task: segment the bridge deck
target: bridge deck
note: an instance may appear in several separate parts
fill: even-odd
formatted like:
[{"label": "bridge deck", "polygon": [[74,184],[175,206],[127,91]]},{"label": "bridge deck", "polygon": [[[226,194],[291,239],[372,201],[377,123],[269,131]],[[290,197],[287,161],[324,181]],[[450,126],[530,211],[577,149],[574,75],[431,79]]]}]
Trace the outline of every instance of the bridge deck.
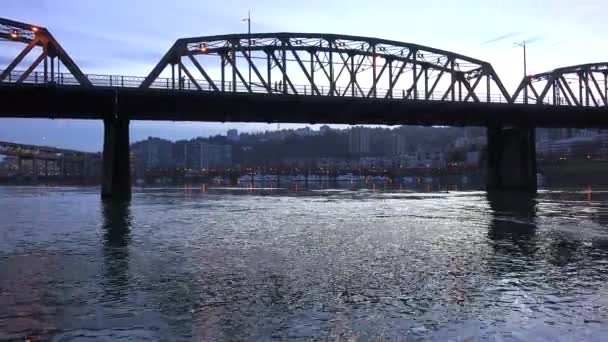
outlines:
[{"label": "bridge deck", "polygon": [[547,127],[608,127],[608,107],[578,107],[493,103],[409,100],[348,97],[308,96],[249,93],[231,93],[196,91],[101,87],[90,88],[77,86],[38,85],[31,84],[0,84],[0,117],[16,117],[82,119],[98,119],[111,118],[116,115],[135,120],[201,121],[212,122],[261,122],[359,124],[418,125],[487,126],[509,125]]}]

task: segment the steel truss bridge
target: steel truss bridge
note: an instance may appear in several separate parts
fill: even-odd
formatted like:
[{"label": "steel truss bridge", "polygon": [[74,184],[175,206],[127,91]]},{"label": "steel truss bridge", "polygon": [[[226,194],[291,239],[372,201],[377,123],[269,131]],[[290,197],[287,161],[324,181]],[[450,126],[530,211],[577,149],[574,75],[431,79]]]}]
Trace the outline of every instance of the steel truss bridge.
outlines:
[{"label": "steel truss bridge", "polygon": [[[345,35],[310,33],[274,33],[222,35],[178,39],[147,76],[97,75],[84,74],[47,28],[0,18],[0,43],[14,46],[23,45],[22,49],[14,49],[16,57],[0,67],[0,117],[34,117],[103,119],[106,127],[104,159],[110,161],[128,158],[128,120],[217,121],[372,124],[476,125],[502,130],[506,127],[518,127],[533,131],[533,127],[608,127],[608,63],[584,64],[524,77],[514,94],[510,95],[490,63],[452,52],[415,44],[382,39]],[[506,141],[519,140],[519,146],[528,151],[533,132],[526,135],[506,137]],[[107,175],[119,166],[126,167],[124,159],[121,163],[105,162]],[[530,179],[531,158],[524,158],[528,166],[522,175]],[[127,143],[127,151],[113,147]],[[503,157],[498,158],[490,163],[502,163]],[[503,144],[502,139],[488,140]],[[116,172],[114,178],[123,179]]]}]

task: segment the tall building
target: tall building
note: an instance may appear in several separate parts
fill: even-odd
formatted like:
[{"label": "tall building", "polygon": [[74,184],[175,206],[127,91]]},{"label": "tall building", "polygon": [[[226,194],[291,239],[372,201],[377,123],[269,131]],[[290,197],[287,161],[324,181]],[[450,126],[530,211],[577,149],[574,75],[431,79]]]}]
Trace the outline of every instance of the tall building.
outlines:
[{"label": "tall building", "polygon": [[172,142],[168,140],[152,137],[148,137],[148,139],[133,144],[133,153],[136,160],[135,165],[136,169],[143,171],[163,169],[170,169],[174,168],[173,153],[173,149]]},{"label": "tall building", "polygon": [[403,134],[397,133],[392,133],[390,137],[390,155],[396,156],[398,155],[402,155],[406,154],[406,142],[405,137]]},{"label": "tall building", "polygon": [[186,140],[178,140],[180,141],[176,141],[173,145],[173,157],[174,159],[175,167],[179,169],[183,169],[186,168],[187,151],[187,147],[188,141]]},{"label": "tall building", "polygon": [[232,162],[232,147],[228,145],[211,144],[199,139],[188,142],[186,149],[186,162],[187,168],[195,170],[206,170],[214,168],[225,168],[231,166]]},{"label": "tall building", "polygon": [[365,154],[369,154],[371,150],[370,141],[370,135],[371,129],[364,127],[352,127],[349,132],[349,153],[355,155]]},{"label": "tall building", "polygon": [[239,141],[240,137],[239,138],[238,130],[236,129],[231,129],[227,131],[227,139],[233,141]]}]

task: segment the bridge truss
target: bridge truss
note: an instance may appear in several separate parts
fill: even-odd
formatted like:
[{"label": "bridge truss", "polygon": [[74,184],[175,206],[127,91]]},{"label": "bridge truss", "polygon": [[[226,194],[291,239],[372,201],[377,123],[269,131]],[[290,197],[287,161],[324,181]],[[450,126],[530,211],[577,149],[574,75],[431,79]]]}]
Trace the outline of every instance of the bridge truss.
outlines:
[{"label": "bridge truss", "polygon": [[520,84],[513,96],[514,101],[526,103],[588,107],[608,106],[608,63],[593,63],[559,68],[552,71],[525,77]]},{"label": "bridge truss", "polygon": [[415,100],[465,101],[474,102],[510,102],[510,96],[489,63],[455,53],[414,44],[373,38],[330,34],[284,33],[224,35],[179,39],[175,43],[141,84],[140,88],[164,88],[212,91],[325,96],[343,96],[377,98],[397,98]]},{"label": "bridge truss", "polygon": [[[43,27],[14,21],[0,17],[0,43],[20,43],[26,46],[6,65],[0,64],[0,82],[19,83],[63,83],[62,78],[67,75],[75,84],[83,86],[92,86],[90,80],[85,76],[72,59],[47,29]],[[69,74],[60,72],[62,64]]]}]

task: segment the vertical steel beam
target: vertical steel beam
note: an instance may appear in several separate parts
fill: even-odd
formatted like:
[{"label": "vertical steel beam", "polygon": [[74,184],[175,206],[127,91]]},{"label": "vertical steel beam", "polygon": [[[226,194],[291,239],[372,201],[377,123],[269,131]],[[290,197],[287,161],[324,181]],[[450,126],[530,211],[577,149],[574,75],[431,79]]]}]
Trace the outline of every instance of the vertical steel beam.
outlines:
[{"label": "vertical steel beam", "polygon": [[604,96],[605,102],[608,106],[608,71],[604,72]]},{"label": "vertical steel beam", "polygon": [[47,83],[49,79],[48,76],[48,49],[46,45],[46,43],[43,47],[43,50],[45,54],[45,57],[43,63],[44,79],[44,83]]},{"label": "vertical steel beam", "polygon": [[[491,101],[491,80],[490,75],[486,73],[485,78],[486,76],[486,80],[487,102],[490,103]],[[513,101],[515,100],[514,98]]]},{"label": "vertical steel beam", "polygon": [[353,53],[350,57],[351,63],[351,68],[350,72],[351,76],[351,96],[355,98],[356,92],[355,86],[356,82],[356,74],[355,70],[354,61],[355,56]]},{"label": "vertical steel beam", "polygon": [[172,89],[175,89],[175,65],[172,61],[171,66],[171,81]]},{"label": "vertical steel beam", "polygon": [[[458,100],[461,101],[462,101],[462,80],[459,79],[458,82]],[[461,76],[463,75],[459,76],[459,77],[463,77]]]},{"label": "vertical steel beam", "polygon": [[[377,76],[376,65],[376,57],[377,59],[376,52],[376,45],[374,44],[372,44],[372,65],[373,79],[374,81],[376,80]],[[378,97],[377,96],[376,83],[374,82],[373,87],[372,85],[372,90],[374,98]]]},{"label": "vertical steel beam", "polygon": [[428,74],[428,67],[425,66],[424,69],[424,89],[425,94],[424,98],[427,99],[428,99],[428,79],[429,81]]},{"label": "vertical steel beam", "polygon": [[226,60],[225,55],[224,53],[220,53],[221,65],[221,91],[224,92],[225,92],[225,67],[226,63],[225,58]]},{"label": "vertical steel beam", "polygon": [[330,96],[334,96],[335,89],[334,70],[333,59],[332,42],[328,40],[329,52],[329,68],[330,80],[329,78],[330,84]]},{"label": "vertical steel beam", "polygon": [[181,61],[181,57],[179,57],[178,60],[177,68],[178,70],[178,87],[181,91],[184,87],[184,82],[182,79],[182,72]]},{"label": "vertical steel beam", "polygon": [[[314,84],[315,86],[316,87],[314,79],[315,71],[314,62],[315,64],[314,59],[312,53],[312,51],[307,51],[309,52],[310,62],[310,72],[311,88],[312,88]],[[320,93],[318,89],[317,90],[318,94],[322,95],[324,94]],[[312,92],[311,93],[312,95]]]},{"label": "vertical steel beam", "polygon": [[[267,62],[267,81],[270,88],[272,88],[272,61],[269,53],[271,53],[273,52],[265,51],[266,52]],[[276,90],[276,86],[274,90],[275,92]]]},{"label": "vertical steel beam", "polygon": [[590,102],[590,91],[588,79],[589,72],[587,71],[586,73],[585,70],[582,74],[584,78],[584,83],[586,95],[586,106],[589,106]]},{"label": "vertical steel beam", "polygon": [[287,73],[287,65],[286,50],[286,46],[285,42],[282,42],[281,60],[282,68],[282,76],[283,92],[284,94],[288,94],[287,81],[288,78]]},{"label": "vertical steel beam", "polygon": [[579,103],[582,107],[583,103],[583,81],[581,72],[579,72],[578,74],[577,72],[579,84]]},{"label": "vertical steel beam", "polygon": [[413,73],[412,77],[413,81],[413,85],[412,87],[414,95],[413,97],[416,101],[418,99],[417,80],[418,82],[417,71],[417,50],[413,50],[413,57],[412,55],[413,61]]},{"label": "vertical steel beam", "polygon": [[451,100],[454,101],[455,101],[455,86],[456,79],[454,76],[455,66],[455,62],[453,58],[451,61],[451,83],[452,81],[451,90]]},{"label": "vertical steel beam", "polygon": [[54,56],[51,56],[50,61],[50,82],[55,82],[54,62]]},{"label": "vertical steel beam", "polygon": [[388,66],[389,70],[389,88],[387,93],[385,97],[392,98],[393,96],[392,91],[393,77],[392,64],[393,60],[391,59],[387,59]]},{"label": "vertical steel beam", "polygon": [[237,83],[236,56],[236,52],[235,45],[233,41],[230,42],[231,45],[231,49],[230,50],[231,56],[228,56],[229,61],[231,65],[232,73],[232,92],[236,92],[237,90]]}]

